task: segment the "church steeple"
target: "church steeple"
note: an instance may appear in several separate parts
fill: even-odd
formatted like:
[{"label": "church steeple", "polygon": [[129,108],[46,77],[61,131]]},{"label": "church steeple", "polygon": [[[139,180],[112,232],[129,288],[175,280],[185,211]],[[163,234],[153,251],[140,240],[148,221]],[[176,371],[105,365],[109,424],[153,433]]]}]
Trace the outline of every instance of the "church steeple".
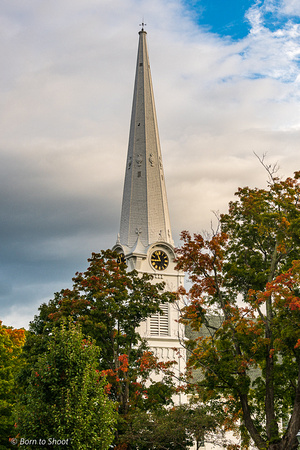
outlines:
[{"label": "church steeple", "polygon": [[145,249],[157,242],[164,242],[173,246],[166,191],[155,106],[149,61],[146,38],[147,34],[144,30],[144,23],[143,27],[139,33],[139,41],[133,101],[126,168],[121,217],[120,232],[118,243],[127,248],[129,252]]},{"label": "church steeple", "polygon": [[[142,28],[139,33],[139,41],[131,120],[122,207],[120,231],[117,242],[113,248],[119,255],[119,260],[125,260],[128,270],[136,270],[141,274],[146,273],[151,274],[153,283],[164,282],[166,290],[174,292],[184,285],[184,274],[176,269],[175,254],[171,231],[166,192],[154,99],[144,24]],[[178,374],[184,370],[185,362],[185,351],[181,345],[181,341],[184,337],[184,325],[179,322],[179,312],[182,307],[182,301],[180,298],[175,304],[161,304],[161,314],[154,314],[141,324],[137,330],[141,337],[146,339],[149,346],[156,356],[166,362],[172,360],[178,361]],[[180,404],[183,400],[180,393],[175,403]]]}]

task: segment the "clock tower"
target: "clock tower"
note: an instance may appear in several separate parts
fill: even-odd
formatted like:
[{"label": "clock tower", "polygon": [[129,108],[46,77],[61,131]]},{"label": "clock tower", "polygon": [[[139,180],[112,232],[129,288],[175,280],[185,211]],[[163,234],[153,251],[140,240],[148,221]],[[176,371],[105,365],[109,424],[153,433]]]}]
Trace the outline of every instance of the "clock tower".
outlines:
[{"label": "clock tower", "polygon": [[[120,229],[116,245],[112,248],[125,258],[129,270],[136,270],[141,273],[149,273],[153,275],[153,282],[165,282],[167,291],[176,291],[184,283],[184,274],[176,270],[174,260],[175,256],[174,245],[172,237],[159,136],[146,38],[147,34],[143,27],[139,32],[139,39],[129,141],[125,174]],[[150,347],[160,360],[177,360],[177,371],[182,372],[185,367],[185,351],[181,344],[184,334],[184,326],[178,323],[180,304],[168,304],[162,305],[163,314],[156,314],[141,324],[138,330],[141,336],[147,340]]]}]

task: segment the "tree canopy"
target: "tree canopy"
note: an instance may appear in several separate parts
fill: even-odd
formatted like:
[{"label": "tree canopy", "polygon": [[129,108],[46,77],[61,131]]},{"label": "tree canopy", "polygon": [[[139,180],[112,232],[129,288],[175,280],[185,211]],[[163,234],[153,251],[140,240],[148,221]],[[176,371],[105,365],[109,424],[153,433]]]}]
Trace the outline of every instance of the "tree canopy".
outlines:
[{"label": "tree canopy", "polygon": [[104,450],[109,448],[114,438],[116,419],[115,403],[108,399],[107,391],[108,387],[105,378],[101,377],[98,369],[99,349],[91,340],[84,338],[80,328],[69,321],[68,330],[65,323],[61,323],[60,328],[55,328],[49,340],[47,351],[40,355],[36,363],[32,368],[26,391],[21,394],[17,410],[16,431],[20,437],[22,447],[31,448],[38,445],[46,449],[50,444],[52,448],[60,448],[62,444],[73,448],[88,449],[92,448]]},{"label": "tree canopy", "polygon": [[300,247],[300,195],[299,172],[294,177],[283,180],[273,177],[267,189],[242,188],[236,193],[238,200],[229,203],[229,213],[221,215],[218,229],[211,236],[182,232],[183,245],[178,251],[178,269],[188,272],[192,285],[188,295],[191,302],[185,308],[182,320],[199,334],[187,343],[191,354],[188,365],[192,368],[201,370],[202,377],[193,387],[203,401],[219,400],[231,421],[241,420],[241,430],[245,447],[251,438],[258,449],[280,450],[297,448],[296,435],[300,427],[300,308],[299,287],[300,265],[299,261]]},{"label": "tree canopy", "polygon": [[0,450],[8,448],[9,438],[14,435],[14,419],[12,411],[16,401],[17,389],[16,380],[16,376],[20,368],[22,347],[25,340],[25,329],[16,329],[3,325],[0,320]]},{"label": "tree canopy", "polygon": [[132,414],[131,424],[124,437],[127,442],[135,443],[130,448],[138,450],[148,450],[152,449],[169,450],[173,450],[188,449],[192,447],[197,449],[203,446],[204,440],[215,445],[221,445],[224,449],[225,440],[223,431],[220,425],[223,421],[223,413],[219,408],[215,409],[208,405],[202,405],[192,406],[189,404],[185,404],[166,409],[162,408],[154,411],[149,411],[137,410]]},{"label": "tree canopy", "polygon": [[[73,288],[61,290],[48,304],[41,305],[39,314],[30,325],[30,332],[24,348],[24,353],[27,363],[20,378],[25,389],[32,376],[31,367],[35,365],[38,359],[46,350],[54,330],[67,318],[80,325],[85,337],[94,340],[100,351],[100,356],[97,369],[101,375],[106,377],[109,387],[108,395],[118,406],[118,420],[116,437],[114,443],[117,447],[128,427],[132,411],[136,409],[147,411],[172,404],[172,396],[176,389],[172,375],[172,361],[165,363],[157,360],[137,331],[138,325],[152,315],[161,311],[160,305],[176,300],[176,294],[164,291],[164,283],[152,283],[152,276],[147,274],[139,274],[135,271],[128,272],[125,263],[118,260],[116,254],[108,250],[93,255],[89,260],[90,265],[84,273],[77,273],[73,279]],[[161,373],[160,381],[152,380],[152,374]],[[123,449],[125,444],[122,438]]]}]

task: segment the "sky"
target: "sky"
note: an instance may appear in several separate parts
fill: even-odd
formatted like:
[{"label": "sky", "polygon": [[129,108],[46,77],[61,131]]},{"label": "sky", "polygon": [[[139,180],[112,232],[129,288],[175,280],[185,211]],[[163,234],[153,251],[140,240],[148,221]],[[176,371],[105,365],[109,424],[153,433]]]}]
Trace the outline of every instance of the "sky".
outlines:
[{"label": "sky", "polygon": [[5,325],[27,328],[42,302],[47,302],[61,289],[71,287],[74,274],[87,268],[90,254],[115,245],[119,226],[138,41],[139,24],[145,21],[172,228],[175,244],[180,245],[180,231],[201,232],[215,226],[215,212],[225,212],[239,186],[267,187],[267,174],[255,155],[264,156],[268,164],[279,164],[278,176],[285,178],[300,169],[300,74],[300,3],[296,0],[53,0],[2,0],[0,8],[0,167],[0,319]]}]

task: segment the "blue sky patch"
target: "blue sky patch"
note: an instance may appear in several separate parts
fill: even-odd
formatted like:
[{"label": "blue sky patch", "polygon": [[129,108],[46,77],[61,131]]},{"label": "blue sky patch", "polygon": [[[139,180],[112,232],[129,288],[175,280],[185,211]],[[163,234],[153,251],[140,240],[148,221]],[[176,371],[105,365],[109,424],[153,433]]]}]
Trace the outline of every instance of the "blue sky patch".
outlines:
[{"label": "blue sky patch", "polygon": [[195,16],[195,21],[201,26],[207,28],[210,32],[218,34],[221,36],[230,36],[235,39],[240,39],[244,37],[249,33],[250,25],[245,16],[247,10],[256,3],[254,0],[185,0],[184,2],[186,6]]},{"label": "blue sky patch", "polygon": [[276,11],[272,12],[269,11],[264,14],[264,26],[273,32],[279,29],[279,28],[283,28],[287,25],[291,23],[300,23],[300,19],[298,16],[294,16],[278,15]]},{"label": "blue sky patch", "polygon": [[263,26],[273,32],[284,27],[290,23],[300,23],[300,16],[292,15],[285,15],[281,7],[281,0],[270,2],[266,1],[246,0],[184,0],[184,4],[194,17],[195,22],[200,26],[211,32],[219,35],[222,37],[228,36],[236,40],[241,39],[248,35],[251,25],[247,18],[246,14],[250,8],[256,6],[260,10]]}]

